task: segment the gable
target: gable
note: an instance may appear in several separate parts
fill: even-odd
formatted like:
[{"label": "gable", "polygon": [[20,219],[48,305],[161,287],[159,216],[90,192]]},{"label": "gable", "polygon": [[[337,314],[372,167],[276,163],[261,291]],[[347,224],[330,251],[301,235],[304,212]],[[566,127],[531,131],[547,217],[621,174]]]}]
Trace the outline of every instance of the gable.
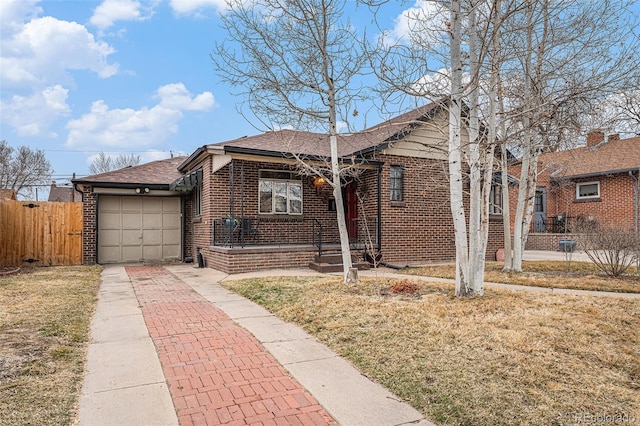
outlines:
[{"label": "gable", "polygon": [[[389,143],[389,147],[383,150],[383,154],[400,156],[441,160],[448,160],[448,124],[448,114],[445,112],[440,112],[429,121],[423,122],[421,126],[414,129],[401,139]],[[463,127],[461,136],[464,146],[468,141],[468,131]]]}]

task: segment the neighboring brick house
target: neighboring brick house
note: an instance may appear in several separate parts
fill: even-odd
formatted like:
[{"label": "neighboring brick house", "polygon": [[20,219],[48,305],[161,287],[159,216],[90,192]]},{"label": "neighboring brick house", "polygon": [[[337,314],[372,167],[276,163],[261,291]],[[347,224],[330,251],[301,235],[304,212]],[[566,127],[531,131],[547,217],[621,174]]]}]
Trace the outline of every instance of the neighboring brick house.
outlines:
[{"label": "neighboring brick house", "polygon": [[[164,167],[162,186],[145,193],[148,171],[145,165],[76,180],[76,185],[83,189],[85,202],[85,243],[94,250],[85,248],[85,262],[120,262],[140,256],[140,261],[149,259],[138,245],[146,245],[144,201],[156,197],[164,198],[181,197],[182,259],[199,261],[210,267],[229,273],[253,270],[308,266],[318,252],[335,252],[339,250],[335,206],[330,186],[321,177],[302,170],[295,156],[313,164],[326,164],[330,155],[327,135],[289,130],[281,130],[204,146],[182,161],[171,160],[172,172],[169,165],[156,162],[154,168]],[[338,142],[340,162],[352,170],[342,183],[349,238],[355,253],[379,251],[385,262],[403,264],[420,264],[455,260],[454,234],[449,201],[447,162],[448,118],[446,109],[436,104],[430,104],[353,135],[340,135]],[[496,250],[502,246],[502,215],[492,215],[487,258],[493,260]],[[131,247],[124,247],[121,240],[128,234]],[[107,209],[100,207],[106,196],[110,204]],[[148,253],[157,254],[158,250],[151,248]],[[122,229],[125,225],[136,232]],[[469,138],[463,130],[463,139]]]},{"label": "neighboring brick house", "polygon": [[15,200],[17,199],[15,190],[13,189],[0,189],[0,200]]},{"label": "neighboring brick house", "polygon": [[[638,223],[638,180],[640,176],[640,137],[621,139],[617,133],[606,138],[603,132],[597,130],[588,134],[586,146],[573,149],[540,155],[538,167],[538,178],[534,208],[534,219],[531,226],[532,234],[527,243],[527,249],[558,249],[557,238],[535,234],[557,234],[574,233],[578,231],[582,222],[637,231]],[[510,194],[512,212],[516,205],[517,191],[513,190]],[[513,165],[509,174],[519,177],[520,165]]]}]

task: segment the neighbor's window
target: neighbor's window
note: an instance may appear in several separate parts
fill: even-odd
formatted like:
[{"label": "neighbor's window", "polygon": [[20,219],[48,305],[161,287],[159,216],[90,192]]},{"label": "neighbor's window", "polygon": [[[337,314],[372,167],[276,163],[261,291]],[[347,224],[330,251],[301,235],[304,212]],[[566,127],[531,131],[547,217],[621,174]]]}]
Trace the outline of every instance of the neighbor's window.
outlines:
[{"label": "neighbor's window", "polygon": [[404,168],[401,166],[392,165],[390,168],[390,201],[403,201],[404,199],[403,192],[404,182]]},{"label": "neighbor's window", "polygon": [[300,178],[295,172],[283,171],[260,170],[259,175],[259,212],[262,214],[302,214],[302,183]]},{"label": "neighbor's window", "polygon": [[502,214],[502,185],[498,184],[491,185],[489,205],[489,214],[493,214],[497,215]]},{"label": "neighbor's window", "polygon": [[593,182],[588,182],[580,183],[576,184],[576,199],[580,200],[581,199],[592,199],[600,197],[600,183],[597,181]]}]

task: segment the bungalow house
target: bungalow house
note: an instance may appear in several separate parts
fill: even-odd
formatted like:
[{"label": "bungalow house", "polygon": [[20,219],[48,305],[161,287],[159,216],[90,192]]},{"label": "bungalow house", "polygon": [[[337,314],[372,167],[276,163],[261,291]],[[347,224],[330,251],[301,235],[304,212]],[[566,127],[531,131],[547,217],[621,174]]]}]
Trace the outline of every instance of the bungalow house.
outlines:
[{"label": "bungalow house", "polygon": [[[617,133],[605,138],[603,131],[597,130],[588,134],[586,146],[563,151],[541,154],[539,158],[538,171],[538,179],[534,204],[534,216],[526,249],[558,250],[557,240],[567,233],[571,234],[579,231],[581,226],[585,224],[613,227],[637,231],[639,222],[638,213],[638,180],[640,176],[640,137],[621,139]],[[510,191],[510,204],[513,210],[516,204],[517,191]],[[514,165],[510,170],[510,174],[519,176],[520,165]]]},{"label": "bungalow house", "polygon": [[[163,247],[147,251],[164,259],[174,258],[192,260],[228,273],[272,268],[308,266],[316,256],[338,251],[339,241],[335,217],[336,204],[325,176],[315,175],[300,165],[299,159],[318,166],[326,165],[330,155],[328,137],[323,134],[286,130],[279,130],[200,147],[187,158],[167,160],[76,180],[76,185],[85,195],[85,263],[102,263],[152,259],[145,255],[148,228],[145,219],[145,202],[156,217],[157,239],[164,239],[164,215],[181,214],[181,220],[173,232],[181,231],[180,246]],[[338,141],[340,164],[350,169],[341,182],[351,248],[365,258],[380,257],[388,263],[419,264],[454,260],[455,254],[447,174],[448,114],[439,104],[429,104],[353,135],[340,135]],[[502,215],[492,215],[488,254],[491,260],[502,243]],[[182,201],[165,213],[157,199]],[[150,169],[156,169],[156,179],[152,185]],[[125,238],[135,248],[125,248]],[[129,233],[124,227],[133,228],[136,232]]]}]

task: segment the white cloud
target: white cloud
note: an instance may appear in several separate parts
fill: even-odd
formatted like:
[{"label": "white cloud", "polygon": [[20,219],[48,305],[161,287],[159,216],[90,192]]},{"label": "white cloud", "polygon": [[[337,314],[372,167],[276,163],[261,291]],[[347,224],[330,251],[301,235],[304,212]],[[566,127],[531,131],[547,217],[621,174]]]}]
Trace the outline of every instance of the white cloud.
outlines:
[{"label": "white cloud", "polygon": [[0,3],[0,33],[4,39],[6,35],[11,35],[17,32],[19,32],[24,22],[24,19],[33,17],[41,13],[43,10],[35,5],[41,0],[2,0]]},{"label": "white cloud", "polygon": [[405,10],[396,17],[394,28],[388,31],[384,36],[384,42],[387,46],[399,43],[425,43],[434,44],[440,41],[441,33],[445,28],[445,24],[448,17],[445,7],[433,1],[425,0],[417,0],[413,6]]},{"label": "white cloud", "polygon": [[208,8],[215,8],[219,10],[223,10],[226,8],[227,4],[226,0],[171,0],[170,3],[171,7],[175,13],[182,15],[188,15],[197,13],[203,9]]},{"label": "white cloud", "polygon": [[4,87],[20,87],[38,83],[42,85],[56,84],[70,79],[67,70],[91,70],[104,79],[118,73],[118,64],[108,64],[107,57],[116,51],[109,44],[97,40],[84,26],[74,22],[59,20],[50,16],[31,19],[28,23],[13,22],[14,32],[3,39],[3,47],[0,57],[2,64],[0,71],[0,79]]},{"label": "white cloud", "polygon": [[118,65],[109,63],[108,58],[115,51],[110,45],[95,38],[84,26],[75,22],[60,20],[50,16],[42,16],[42,9],[36,5],[40,0],[0,0],[0,31],[2,38],[2,48],[0,52],[0,82],[3,114],[2,121],[15,129],[18,134],[32,136],[53,135],[47,127],[54,123],[59,117],[69,113],[69,107],[66,102],[68,90],[62,86],[69,87],[73,82],[73,77],[69,74],[69,70],[90,70],[104,79],[118,73]]},{"label": "white cloud", "polygon": [[150,4],[145,7],[140,2],[132,0],[104,0],[94,11],[94,13],[90,20],[90,23],[102,29],[105,29],[115,24],[116,21],[141,21],[150,18],[153,14],[153,10],[154,4]]},{"label": "white cloud", "polygon": [[91,111],[78,119],[69,121],[66,127],[69,131],[66,145],[85,147],[93,146],[120,147],[129,147],[134,146],[142,148],[157,144],[178,131],[179,122],[183,116],[182,111],[191,110],[205,111],[214,106],[213,95],[209,92],[203,92],[193,98],[181,82],[160,87],[157,92],[160,102],[151,108],[144,107],[137,110],[129,108],[123,109],[110,109],[103,100],[96,101],[92,104]]},{"label": "white cloud", "polygon": [[68,90],[59,85],[45,88],[45,89],[28,97],[24,96],[14,95],[9,102],[1,102],[2,120],[14,128],[17,134],[21,136],[45,136],[54,137],[58,135],[48,131],[49,126],[61,116],[69,115],[70,109],[67,103]]},{"label": "white cloud", "polygon": [[212,92],[204,92],[193,98],[191,94],[186,88],[183,83],[176,83],[174,84],[170,84],[160,87],[157,92],[157,96],[161,99],[160,105],[169,108],[184,110],[207,110],[215,105],[215,101]]}]

